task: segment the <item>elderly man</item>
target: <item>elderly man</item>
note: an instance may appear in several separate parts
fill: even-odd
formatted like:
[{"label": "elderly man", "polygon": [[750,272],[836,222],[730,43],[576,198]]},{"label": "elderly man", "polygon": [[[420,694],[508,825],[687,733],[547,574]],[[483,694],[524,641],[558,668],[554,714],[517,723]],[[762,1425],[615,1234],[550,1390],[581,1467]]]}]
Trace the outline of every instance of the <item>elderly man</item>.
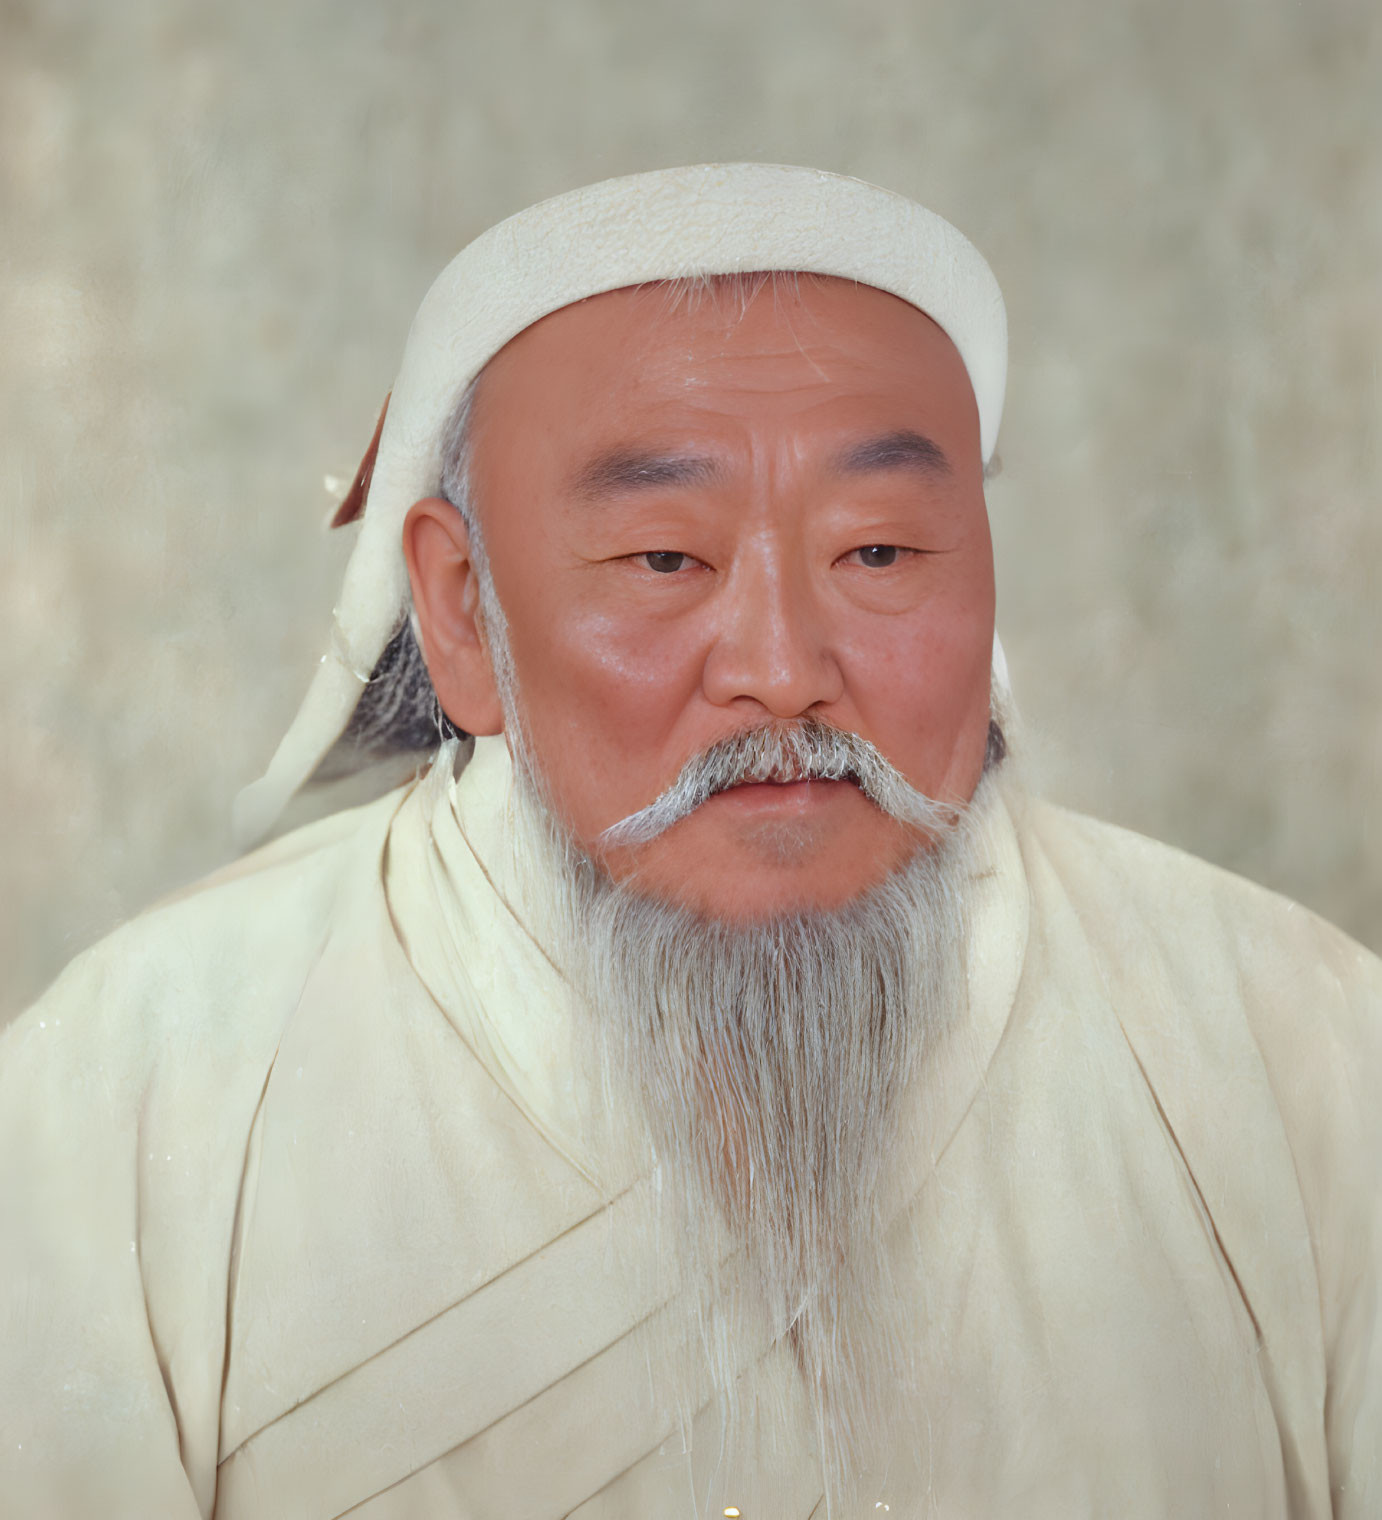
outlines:
[{"label": "elderly man", "polygon": [[267,776],[241,799],[241,826],[262,835],[300,787],[389,757],[423,776],[271,844],[84,955],[0,1046],[4,1259],[0,1290],[0,1489],[13,1516],[437,1517],[1167,1516],[1372,1517],[1382,1513],[1382,1341],[1378,1280],[1382,974],[1371,956],[1300,909],[1164,847],[1037,803],[1011,774],[983,479],[1002,409],[1003,305],[985,264],[952,227],[880,189],[803,170],[738,164],[639,176],[558,198],[488,232],[443,274],[418,315],[391,404],[341,518],[365,511],[328,655]]}]

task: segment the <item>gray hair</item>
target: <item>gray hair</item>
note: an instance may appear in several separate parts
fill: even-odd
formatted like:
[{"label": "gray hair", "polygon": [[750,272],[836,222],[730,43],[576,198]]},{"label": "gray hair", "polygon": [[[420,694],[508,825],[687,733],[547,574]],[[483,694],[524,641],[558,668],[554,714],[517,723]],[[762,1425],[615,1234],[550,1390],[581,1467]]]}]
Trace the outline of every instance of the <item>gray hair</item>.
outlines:
[{"label": "gray hair", "polygon": [[991,777],[980,783],[972,804],[948,809],[949,824],[884,881],[840,907],[727,923],[647,894],[632,878],[618,883],[577,843],[517,767],[513,826],[534,869],[525,908],[591,1017],[578,1020],[578,1059],[599,1093],[592,1141],[602,1153],[647,1156],[653,1167],[652,1248],[610,1258],[636,1284],[648,1270],[664,1295],[683,1287],[650,1353],[649,1395],[688,1425],[709,1390],[723,1415],[719,1463],[741,1483],[750,1450],[766,1451],[761,1490],[730,1494],[747,1515],[770,1512],[785,1438],[801,1418],[780,1384],[754,1366],[765,1338],[782,1340],[800,1371],[832,1514],[876,1511],[870,1486],[891,1454],[918,1435],[909,1425],[924,1298],[910,1278],[895,1275],[893,1251],[911,1228],[910,1204],[919,1183],[910,1158],[925,1154],[915,1127],[928,1099],[925,1077],[934,1053],[966,1015],[968,906],[983,863],[983,829],[997,793]]},{"label": "gray hair", "polygon": [[606,847],[647,843],[677,824],[717,794],[745,782],[817,780],[850,780],[883,811],[926,833],[936,834],[957,820],[957,809],[924,796],[865,738],[808,716],[795,721],[736,731],[690,758],[672,784],[654,802],[603,830],[599,842]]}]

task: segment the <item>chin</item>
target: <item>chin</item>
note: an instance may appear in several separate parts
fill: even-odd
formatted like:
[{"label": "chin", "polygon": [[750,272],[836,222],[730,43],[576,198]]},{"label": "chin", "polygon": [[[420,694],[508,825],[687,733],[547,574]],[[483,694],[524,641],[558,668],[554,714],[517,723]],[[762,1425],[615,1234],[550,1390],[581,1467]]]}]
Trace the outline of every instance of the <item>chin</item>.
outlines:
[{"label": "chin", "polygon": [[657,895],[702,917],[730,924],[757,924],[837,911],[859,900],[887,879],[888,872],[865,881],[842,883],[838,880],[804,882],[795,873],[761,873],[748,877],[739,875],[703,883],[685,883],[681,890]]}]

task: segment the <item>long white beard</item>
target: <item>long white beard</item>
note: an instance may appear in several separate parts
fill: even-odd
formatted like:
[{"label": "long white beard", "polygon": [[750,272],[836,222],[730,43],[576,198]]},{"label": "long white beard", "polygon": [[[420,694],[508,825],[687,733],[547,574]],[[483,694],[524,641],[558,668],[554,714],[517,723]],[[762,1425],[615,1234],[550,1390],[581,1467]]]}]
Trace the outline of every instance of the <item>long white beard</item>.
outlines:
[{"label": "long white beard", "polygon": [[970,806],[883,884],[843,908],[742,925],[703,917],[621,886],[575,845],[549,810],[519,757],[519,808],[546,841],[554,951],[589,1010],[588,1053],[615,1141],[651,1148],[660,1210],[657,1231],[669,1278],[682,1281],[693,1322],[689,1361],[671,1371],[672,1397],[687,1401],[707,1385],[721,1402],[728,1431],[725,1462],[754,1443],[790,1449],[794,1416],[768,1384],[755,1381],[749,1347],[776,1338],[789,1346],[805,1392],[811,1438],[821,1462],[832,1509],[853,1508],[907,1434],[917,1304],[891,1271],[889,1243],[917,1180],[916,1127],[927,1055],[965,1010],[966,889],[974,873],[974,840],[991,785],[986,779]]}]

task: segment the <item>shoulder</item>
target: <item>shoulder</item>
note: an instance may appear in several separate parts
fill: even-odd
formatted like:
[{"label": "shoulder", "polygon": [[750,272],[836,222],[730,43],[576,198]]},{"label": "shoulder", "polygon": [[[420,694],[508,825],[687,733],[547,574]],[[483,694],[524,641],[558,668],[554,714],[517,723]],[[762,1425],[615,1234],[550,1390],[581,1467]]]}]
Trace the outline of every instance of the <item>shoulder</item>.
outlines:
[{"label": "shoulder", "polygon": [[366,807],[332,816],[278,840],[145,911],[75,958],[39,1001],[0,1035],[0,1074],[35,1057],[54,1081],[72,1063],[89,1072],[99,1064],[107,1083],[143,1082],[161,1065],[199,1049],[205,1064],[235,1067],[261,1059],[267,1042],[270,1050],[330,932],[344,897],[375,884],[387,829],[401,797],[392,794]]},{"label": "shoulder", "polygon": [[164,1278],[178,1284],[188,1241],[217,1242],[201,1252],[208,1264],[219,1260],[227,1247],[250,1132],[281,1044],[304,1003],[304,994],[352,899],[378,897],[378,866],[393,808],[381,803],[284,839],[133,920],[74,960],[39,1002],[0,1035],[0,1213],[15,1225],[9,1244],[24,1260],[8,1269],[32,1285],[43,1280],[41,1262],[73,1264],[130,1249],[154,1299]]},{"label": "shoulder", "polygon": [[333,933],[350,933],[352,900],[378,898],[379,865],[396,797],[355,813],[337,816],[282,840],[133,920],[74,961],[42,999],[0,1036],[0,1360],[0,1427],[33,1432],[23,1442],[34,1465],[6,1472],[6,1492],[75,1493],[101,1474],[122,1473],[149,1513],[190,1513],[192,1486],[207,1504],[214,1489],[221,1385],[239,1210],[255,1120],[281,1045]]},{"label": "shoulder", "polygon": [[1115,998],[1124,1027],[1160,1087],[1182,1093],[1181,1113],[1197,1113],[1188,1128],[1214,1131],[1213,1149],[1260,1148],[1274,1123],[1259,1105],[1259,1094],[1276,1113],[1314,1242],[1326,1320],[1360,1270],[1375,1283],[1382,1238],[1382,1103],[1382,960],[1303,906],[1213,865],[1125,830],[1040,803],[1032,803],[1024,819],[1034,898],[1055,893],[1067,900]]},{"label": "shoulder", "polygon": [[1339,929],[1296,902],[1182,850],[1130,831],[1035,799],[1024,805],[1025,832],[1034,841],[1083,921],[1100,930],[1156,942],[1162,949],[1174,980],[1181,985],[1217,979],[1230,970],[1251,1011],[1265,1012],[1292,1003],[1303,1018],[1306,1006],[1334,1008],[1336,1015],[1373,1003],[1375,1019],[1382,1016],[1382,961]]}]

